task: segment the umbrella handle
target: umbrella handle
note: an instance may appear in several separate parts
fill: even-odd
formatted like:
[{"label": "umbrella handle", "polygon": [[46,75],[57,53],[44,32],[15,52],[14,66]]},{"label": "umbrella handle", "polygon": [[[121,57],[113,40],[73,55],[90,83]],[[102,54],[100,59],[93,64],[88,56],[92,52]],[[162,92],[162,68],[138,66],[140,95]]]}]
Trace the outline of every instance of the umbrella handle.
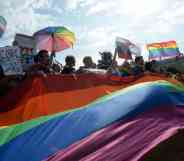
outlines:
[{"label": "umbrella handle", "polygon": [[52,51],[51,54],[50,58],[51,62],[52,65],[54,60],[54,59],[56,56],[55,51]]},{"label": "umbrella handle", "polygon": [[55,51],[52,51],[51,53],[51,57],[54,57],[52,58],[56,57]]},{"label": "umbrella handle", "polygon": [[[52,53],[51,54],[55,55],[55,44],[54,33],[52,33],[51,37],[52,35]],[[55,56],[54,55],[54,57],[55,57]]]}]

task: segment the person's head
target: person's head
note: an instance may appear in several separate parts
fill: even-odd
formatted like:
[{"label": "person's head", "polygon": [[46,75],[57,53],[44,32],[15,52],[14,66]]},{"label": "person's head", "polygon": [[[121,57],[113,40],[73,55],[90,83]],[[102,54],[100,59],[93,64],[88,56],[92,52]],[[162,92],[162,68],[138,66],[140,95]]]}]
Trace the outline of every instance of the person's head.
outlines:
[{"label": "person's head", "polygon": [[43,50],[39,51],[40,52],[36,55],[35,59],[35,62],[38,63],[45,65],[49,65],[50,64],[50,60],[48,51],[46,50]]},{"label": "person's head", "polygon": [[131,68],[130,63],[128,61],[124,61],[123,65],[121,65],[125,68]]},{"label": "person's head", "polygon": [[103,52],[101,53],[100,53],[102,57],[102,60],[107,61],[111,61],[112,59],[112,53],[110,52]]},{"label": "person's head", "polygon": [[75,57],[71,55],[69,57],[68,55],[65,59],[65,62],[67,66],[72,67],[74,67],[76,62],[75,59]]},{"label": "person's head", "polygon": [[142,56],[137,56],[135,59],[135,63],[138,65],[144,65],[144,61]]},{"label": "person's head", "polygon": [[172,74],[175,74],[180,72],[175,68],[173,67],[168,67],[167,69],[167,73],[168,72]]},{"label": "person's head", "polygon": [[60,73],[61,71],[61,66],[58,64],[53,64],[52,67],[53,71],[57,73]]},{"label": "person's head", "polygon": [[18,42],[16,40],[12,42],[12,46],[18,46]]},{"label": "person's head", "polygon": [[146,62],[145,65],[145,71],[150,71],[151,73],[152,69],[152,63],[150,62]]},{"label": "person's head", "polygon": [[83,62],[85,67],[89,68],[93,65],[93,61],[91,57],[90,56],[86,56],[85,58],[84,56]]},{"label": "person's head", "polygon": [[156,60],[152,60],[151,63],[153,65],[157,63],[157,61]]}]

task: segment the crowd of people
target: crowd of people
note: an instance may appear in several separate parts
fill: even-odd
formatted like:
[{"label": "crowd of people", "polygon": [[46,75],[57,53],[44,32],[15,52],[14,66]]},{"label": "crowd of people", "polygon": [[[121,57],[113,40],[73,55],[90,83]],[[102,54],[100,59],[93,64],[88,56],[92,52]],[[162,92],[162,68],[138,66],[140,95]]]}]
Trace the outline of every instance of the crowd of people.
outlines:
[{"label": "crowd of people", "polygon": [[15,87],[18,83],[19,85],[21,81],[22,80],[28,77],[37,76],[57,75],[70,74],[78,74],[91,72],[91,71],[87,69],[103,69],[107,74],[118,75],[116,76],[126,77],[134,75],[135,76],[142,74],[146,72],[165,74],[167,76],[173,77],[174,75],[175,79],[177,79],[182,82],[184,82],[184,77],[183,73],[180,72],[175,69],[171,68],[163,69],[156,70],[156,66],[154,66],[158,63],[154,60],[150,62],[144,62],[144,60],[142,56],[137,56],[134,61],[128,62],[130,61],[124,61],[123,65],[118,65],[117,61],[114,60],[111,52],[106,52],[100,53],[101,57],[101,58],[98,62],[98,64],[94,63],[92,58],[91,56],[87,56],[83,58],[83,66],[80,66],[77,70],[76,67],[76,60],[74,56],[70,55],[65,57],[65,65],[63,66],[59,63],[53,61],[53,59],[46,50],[42,50],[38,52],[38,53],[34,58],[34,64],[29,67],[25,72],[25,76],[5,76],[4,71],[3,73],[3,69],[0,65],[0,96],[2,96],[6,94],[10,89]]},{"label": "crowd of people", "polygon": [[57,74],[72,74],[83,73],[87,68],[91,69],[95,69],[96,68],[96,64],[93,62],[92,57],[88,56],[84,57],[83,62],[84,66],[81,66],[78,70],[75,68],[76,64],[76,60],[74,56],[70,55],[65,58],[65,64],[63,67],[62,64],[56,62],[55,64],[50,57],[48,52],[46,50],[42,50],[35,56],[34,61],[34,65],[30,66],[26,72],[26,74],[30,76],[31,75],[40,75]]}]

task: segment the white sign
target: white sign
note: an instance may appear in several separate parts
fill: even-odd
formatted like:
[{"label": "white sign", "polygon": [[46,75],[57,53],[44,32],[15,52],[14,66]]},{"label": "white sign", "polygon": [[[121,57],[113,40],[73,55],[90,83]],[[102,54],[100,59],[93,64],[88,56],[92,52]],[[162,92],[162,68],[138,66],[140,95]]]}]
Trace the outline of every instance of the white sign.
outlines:
[{"label": "white sign", "polygon": [[14,42],[16,43],[16,45],[22,48],[35,49],[36,45],[35,39],[31,36],[20,34],[16,34]]},{"label": "white sign", "polygon": [[22,66],[21,62],[20,49],[17,47],[13,47],[10,46],[6,47],[0,48],[0,64],[2,67],[5,75],[14,75],[23,74]]}]

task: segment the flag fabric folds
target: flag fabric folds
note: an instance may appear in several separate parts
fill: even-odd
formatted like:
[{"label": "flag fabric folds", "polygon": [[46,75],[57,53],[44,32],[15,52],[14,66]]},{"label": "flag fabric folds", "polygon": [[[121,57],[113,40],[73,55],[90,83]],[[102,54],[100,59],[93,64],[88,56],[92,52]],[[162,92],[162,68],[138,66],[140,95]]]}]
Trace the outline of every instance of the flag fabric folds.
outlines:
[{"label": "flag fabric folds", "polygon": [[132,55],[139,56],[140,56],[141,51],[140,51],[139,47],[127,39],[119,37],[117,37],[116,40],[116,51],[118,54],[119,58],[126,59],[126,60],[130,60],[132,59]]},{"label": "flag fabric folds", "polygon": [[116,40],[116,51],[118,54],[119,58],[126,59],[127,60],[132,59],[132,57],[129,47],[132,43],[128,40],[123,38],[118,37]]},{"label": "flag fabric folds", "polygon": [[176,41],[168,41],[166,42],[155,43],[149,44],[148,43],[147,48],[149,52],[149,60],[159,59],[164,58],[168,58],[178,56],[180,55],[180,53],[176,43]]},{"label": "flag fabric folds", "polygon": [[[98,75],[93,75],[87,74],[75,78],[64,76],[59,77],[35,78],[31,81],[31,88],[24,86],[21,87],[22,92],[18,97],[25,100],[17,100],[15,108],[0,114],[1,121],[0,128],[0,160],[5,161],[64,161],[72,160],[95,161],[105,160],[110,161],[112,160],[117,161],[138,160],[150,150],[164,140],[176,133],[177,129],[184,129],[184,87],[177,83],[163,77],[152,75],[146,75],[136,80],[129,85],[119,82],[109,81],[109,77]],[[70,86],[65,86],[61,80],[72,83]],[[76,96],[82,94],[81,98]],[[5,118],[13,119],[11,121]],[[23,82],[29,84],[30,82]]]}]

